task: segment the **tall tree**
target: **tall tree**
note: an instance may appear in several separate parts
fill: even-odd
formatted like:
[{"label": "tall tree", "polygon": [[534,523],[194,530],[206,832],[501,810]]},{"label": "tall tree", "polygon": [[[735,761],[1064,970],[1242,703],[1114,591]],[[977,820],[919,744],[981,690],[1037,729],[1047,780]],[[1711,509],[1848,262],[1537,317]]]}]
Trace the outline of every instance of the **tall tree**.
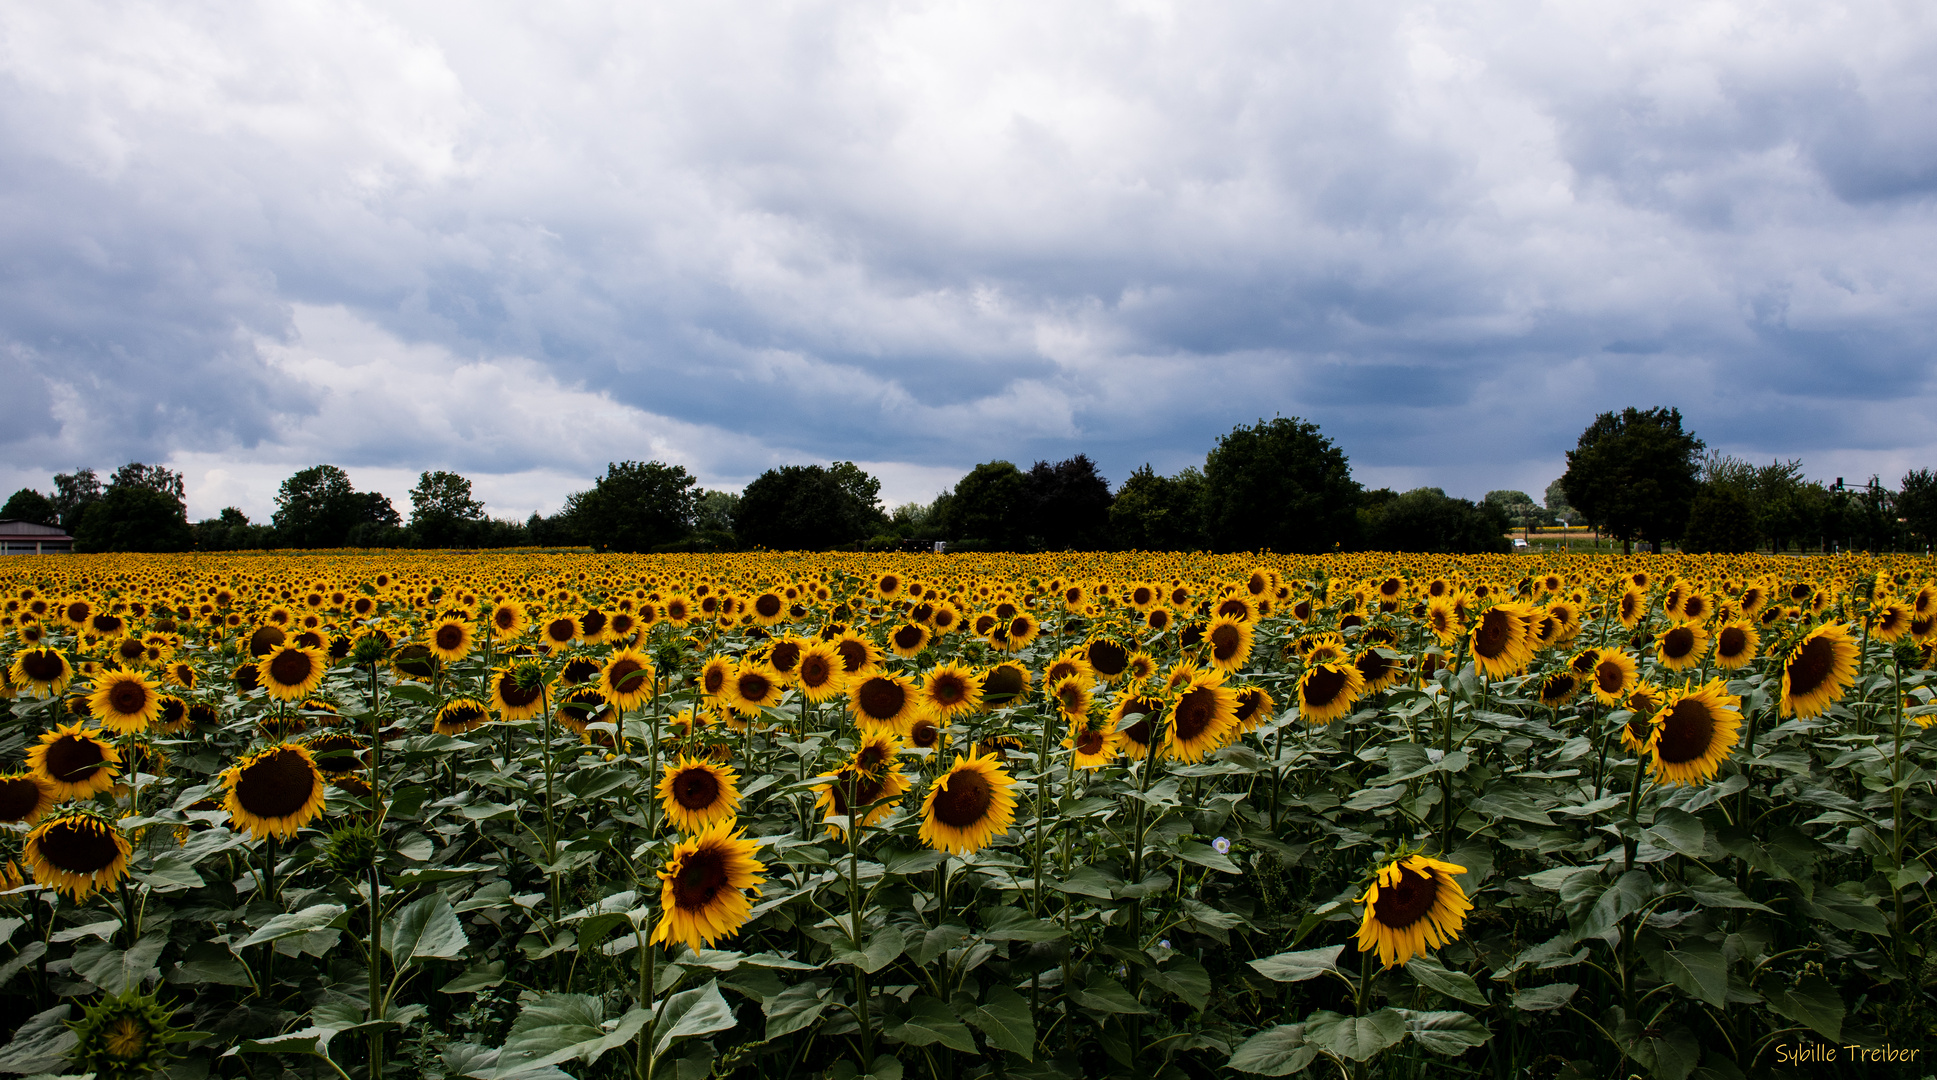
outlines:
[{"label": "tall tree", "polygon": [[1025,476],[1012,462],[998,460],[977,465],[937,502],[935,513],[942,518],[942,526],[948,540],[999,551],[1019,551],[1024,545],[1028,487]]},{"label": "tall tree", "polygon": [[163,467],[145,465],[137,462],[125,465],[113,474],[113,479],[101,497],[88,503],[74,532],[76,552],[176,552],[188,550],[193,545],[193,534],[187,520],[181,475]]},{"label": "tall tree", "polygon": [[880,514],[872,501],[879,482],[845,461],[830,469],[817,465],[780,467],[766,471],[747,486],[733,511],[734,531],[742,543],[777,550],[822,550],[856,543],[868,538],[879,525]]},{"label": "tall tree", "polygon": [[1147,463],[1132,473],[1115,495],[1108,514],[1114,546],[1127,550],[1170,551],[1200,550],[1206,545],[1203,530],[1203,473],[1195,467],[1187,467],[1172,478],[1160,475]]},{"label": "tall tree", "polygon": [[1078,454],[1055,464],[1038,460],[1027,475],[1026,499],[1029,532],[1037,547],[1046,550],[1097,550],[1107,543],[1111,497],[1109,485],[1087,454]]},{"label": "tall tree", "polygon": [[570,496],[560,516],[569,519],[568,533],[579,541],[604,551],[641,552],[683,540],[693,532],[697,505],[696,480],[681,466],[657,462],[627,461],[609,464],[607,473],[595,482],[593,489]]},{"label": "tall tree", "polygon": [[1699,455],[1706,445],[1692,433],[1684,431],[1678,409],[1656,408],[1643,411],[1630,407],[1619,413],[1601,413],[1581,435],[1576,449],[1567,453],[1568,468],[1561,480],[1569,502],[1590,522],[1622,542],[1625,553],[1639,537],[1659,545],[1680,535],[1698,487]]},{"label": "tall tree", "polygon": [[73,473],[57,474],[53,477],[55,490],[51,499],[58,516],[58,524],[71,534],[79,525],[82,515],[90,504],[102,497],[104,487],[92,468],[82,468]]},{"label": "tall tree", "polygon": [[277,508],[271,518],[277,544],[287,547],[326,548],[345,546],[394,546],[401,540],[395,533],[402,521],[388,498],[377,492],[356,492],[345,470],[326,464],[298,471],[283,482],[275,499]]},{"label": "tall tree", "polygon": [[423,547],[441,548],[473,543],[480,524],[485,521],[484,504],[473,497],[471,480],[459,474],[442,470],[423,472],[410,493],[412,508],[409,525],[417,543]]},{"label": "tall tree", "polygon": [[1443,553],[1452,554],[1497,553],[1511,551],[1511,543],[1503,534],[1512,525],[1500,504],[1491,501],[1478,503],[1449,496],[1440,488],[1421,488],[1377,501],[1368,509],[1364,540],[1369,548],[1384,551]]},{"label": "tall tree", "polygon": [[17,520],[46,525],[55,525],[59,519],[59,512],[52,501],[35,489],[24,488],[15,492],[0,509],[0,519]]},{"label": "tall tree", "polygon": [[1248,427],[1240,426],[1221,438],[1207,458],[1205,469],[1205,528],[1215,551],[1270,550],[1305,553],[1329,551],[1355,543],[1360,487],[1352,478],[1346,456],[1313,424],[1294,418],[1279,417]]},{"label": "tall tree", "polygon": [[1897,498],[1897,508],[1907,531],[1917,544],[1937,546],[1937,474],[1929,469],[1916,469],[1907,472],[1901,481]]}]

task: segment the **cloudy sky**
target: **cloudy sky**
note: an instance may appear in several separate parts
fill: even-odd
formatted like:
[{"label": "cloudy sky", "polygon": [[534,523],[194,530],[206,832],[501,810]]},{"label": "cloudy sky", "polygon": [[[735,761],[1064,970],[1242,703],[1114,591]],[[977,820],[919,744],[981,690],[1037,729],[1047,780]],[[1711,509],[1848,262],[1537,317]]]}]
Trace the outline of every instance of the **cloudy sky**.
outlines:
[{"label": "cloudy sky", "polygon": [[1368,485],[1543,489],[1596,411],[1674,404],[1710,445],[1752,458],[1799,457],[1817,478],[1937,466],[1937,7],[1924,3],[1003,3],[342,3],[0,3],[0,485],[45,487],[52,471],[163,460],[186,471],[193,517],[233,504],[266,518],[278,483],[295,468],[331,461],[399,503],[420,469],[461,470],[501,517],[551,510],[613,460],[661,458],[730,489],[775,464],[855,459],[879,474],[891,500],[927,499],[978,461],[1093,456],[1115,483],[1146,460],[1166,473],[1199,461],[1221,432],[1278,413],[1317,421]]}]

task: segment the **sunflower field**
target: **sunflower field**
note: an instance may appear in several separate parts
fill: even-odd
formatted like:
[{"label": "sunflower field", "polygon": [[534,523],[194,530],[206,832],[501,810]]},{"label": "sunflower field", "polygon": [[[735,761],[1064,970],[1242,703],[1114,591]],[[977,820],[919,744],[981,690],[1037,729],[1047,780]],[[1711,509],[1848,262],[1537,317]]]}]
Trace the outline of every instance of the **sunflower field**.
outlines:
[{"label": "sunflower field", "polygon": [[33,1076],[531,1080],[741,1077],[1743,1077],[1812,1064],[1821,1075],[1927,1075],[1937,1023],[1931,881],[1937,732],[1937,564],[1907,557],[976,555],[319,554],[19,557],[0,565],[0,955],[0,1072]]}]

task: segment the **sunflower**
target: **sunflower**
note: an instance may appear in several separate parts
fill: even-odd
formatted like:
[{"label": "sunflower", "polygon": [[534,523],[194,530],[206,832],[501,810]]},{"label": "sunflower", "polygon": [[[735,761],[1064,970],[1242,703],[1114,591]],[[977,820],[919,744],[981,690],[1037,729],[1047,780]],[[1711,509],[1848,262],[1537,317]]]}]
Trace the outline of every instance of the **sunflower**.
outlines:
[{"label": "sunflower", "polygon": [[1005,662],[996,665],[984,673],[981,682],[981,690],[984,702],[990,705],[1000,705],[1009,703],[1029,693],[1034,678],[1027,668],[1016,662]]},{"label": "sunflower", "polygon": [[743,838],[744,830],[733,831],[733,820],[723,820],[677,844],[658,875],[662,881],[661,900],[662,916],[653,933],[651,943],[682,942],[695,951],[737,934],[752,913],[745,891],[763,883],[765,866],[753,857],[759,848],[759,840]]},{"label": "sunflower", "polygon": [[1698,624],[1679,623],[1656,635],[1657,657],[1662,665],[1672,671],[1686,670],[1700,665],[1707,652],[1709,642],[1707,630]]},{"label": "sunflower", "polygon": [[338,731],[319,734],[308,739],[305,743],[321,772],[332,779],[358,771],[365,766],[364,753],[368,748],[368,741],[354,734]]},{"label": "sunflower", "polygon": [[50,887],[79,903],[95,891],[113,888],[127,873],[132,847],[117,825],[88,810],[70,810],[36,827],[26,837],[23,854],[38,884]]},{"label": "sunflower", "polygon": [[1240,734],[1256,730],[1260,725],[1275,718],[1277,713],[1277,702],[1263,687],[1251,686],[1233,687],[1238,696],[1234,716]]},{"label": "sunflower", "polygon": [[926,793],[921,810],[920,839],[929,846],[958,856],[979,850],[1007,831],[1014,821],[1015,796],[1009,789],[1015,783],[994,756],[972,755],[959,756],[949,771],[937,778]]},{"label": "sunflower", "polygon": [[1221,675],[1199,671],[1176,690],[1170,724],[1166,727],[1163,753],[1168,757],[1194,762],[1226,743],[1236,734],[1237,692],[1222,683]]},{"label": "sunflower", "polygon": [[846,679],[841,658],[829,642],[813,641],[800,650],[795,680],[809,701],[818,704],[834,698],[845,691]]},{"label": "sunflower", "polygon": [[1386,969],[1403,964],[1430,948],[1437,948],[1458,940],[1466,915],[1473,907],[1453,875],[1467,872],[1464,867],[1419,855],[1392,857],[1377,868],[1374,879],[1358,902],[1365,905],[1360,928],[1356,936],[1360,952],[1375,950]]},{"label": "sunflower", "polygon": [[1437,598],[1428,602],[1422,617],[1427,627],[1442,645],[1450,645],[1458,640],[1464,629],[1460,618],[1456,611],[1454,599],[1449,596]]},{"label": "sunflower", "polygon": [[1524,670],[1533,657],[1532,629],[1538,614],[1526,605],[1499,602],[1480,614],[1470,634],[1470,645],[1473,656],[1483,675],[1494,678],[1510,676]]},{"label": "sunflower", "polygon": [[158,698],[156,716],[151,726],[156,733],[166,735],[176,735],[191,729],[194,725],[190,715],[190,707],[184,699],[174,695],[162,695]]},{"label": "sunflower", "polygon": [[833,819],[845,819],[849,814],[849,795],[856,807],[869,808],[859,824],[864,827],[872,826],[891,813],[909,786],[899,758],[900,742],[892,733],[874,732],[864,734],[857,749],[833,774],[824,777],[813,789],[817,796],[816,810],[824,810],[829,832],[839,834],[845,829]]},{"label": "sunflower", "polygon": [[949,662],[933,668],[923,676],[917,695],[919,701],[939,724],[957,716],[975,713],[982,708],[983,688],[971,669],[959,663]]},{"label": "sunflower", "polygon": [[1001,626],[1001,639],[994,642],[998,647],[1007,651],[1016,651],[1026,647],[1041,633],[1041,624],[1034,616],[1027,612],[1020,612]]},{"label": "sunflower", "polygon": [[1168,609],[1160,606],[1151,609],[1145,613],[1145,624],[1152,631],[1162,633],[1171,627],[1174,622],[1174,614]]},{"label": "sunflower", "polygon": [[1078,676],[1067,676],[1049,685],[1047,697],[1056,703],[1061,714],[1066,718],[1073,719],[1083,717],[1088,713],[1092,700],[1086,679]]},{"label": "sunflower", "polygon": [[1619,648],[1596,649],[1595,663],[1590,676],[1596,697],[1604,705],[1619,705],[1625,700],[1636,684],[1638,668],[1633,658]]},{"label": "sunflower", "polygon": [[1725,670],[1736,670],[1746,666],[1754,660],[1760,645],[1760,637],[1753,624],[1745,619],[1726,623],[1716,634],[1716,661],[1719,667]]},{"label": "sunflower", "polygon": [[731,822],[735,816],[740,797],[737,787],[738,774],[732,768],[682,754],[677,762],[668,764],[658,788],[659,797],[668,819],[683,833],[697,833],[720,821]]},{"label": "sunflower", "polygon": [[1403,660],[1387,651],[1373,647],[1362,649],[1353,656],[1352,664],[1358,670],[1363,681],[1362,697],[1379,693],[1403,680],[1406,675],[1406,666]]},{"label": "sunflower", "polygon": [[1348,663],[1324,663],[1309,666],[1297,683],[1294,700],[1300,711],[1300,717],[1310,724],[1326,724],[1349,715],[1355,702],[1364,694],[1365,680],[1357,667]]},{"label": "sunflower", "polygon": [[14,824],[18,823],[35,824],[56,802],[53,785],[35,771],[21,771],[0,776],[0,823]]},{"label": "sunflower", "polygon": [[529,623],[529,616],[524,605],[512,602],[491,602],[480,607],[478,616],[479,620],[498,641],[506,641],[514,639],[522,633]]},{"label": "sunflower", "polygon": [[1893,602],[1876,609],[1872,626],[1872,633],[1880,642],[1893,643],[1901,639],[1909,632],[1915,613],[1909,605],[1899,602]]},{"label": "sunflower", "polygon": [[1087,659],[1085,650],[1078,646],[1066,650],[1053,661],[1044,673],[1043,681],[1046,686],[1070,677],[1079,677],[1087,681],[1094,680],[1095,674]]},{"label": "sunflower", "polygon": [[115,671],[106,673],[95,680],[95,688],[88,698],[90,715],[115,734],[129,734],[146,731],[157,716],[160,699],[159,684],[133,671]]},{"label": "sunflower", "polygon": [[38,743],[29,747],[26,754],[27,766],[52,788],[56,800],[85,799],[113,788],[122,760],[120,752],[103,738],[101,730],[77,722],[40,735]]},{"label": "sunflower", "polygon": [[247,756],[220,774],[227,793],[222,807],[230,814],[232,828],[245,829],[254,837],[291,838],[323,810],[326,787],[324,778],[308,748],[298,744],[277,743]]},{"label": "sunflower", "polygon": [[170,1063],[180,1057],[174,1046],[203,1036],[174,1028],[170,1021],[175,1010],[158,1002],[153,993],[131,987],[86,1006],[79,1022],[70,1022],[78,1043],[72,1052],[76,1067],[94,1075],[99,1080],[138,1080],[167,1072]]},{"label": "sunflower", "polygon": [[767,663],[781,679],[791,685],[797,674],[801,656],[809,642],[799,638],[789,636],[774,640],[767,650],[766,657]]},{"label": "sunflower", "polygon": [[1127,663],[1125,678],[1131,683],[1141,683],[1152,677],[1158,669],[1158,664],[1155,658],[1145,651],[1137,650],[1130,654]]},{"label": "sunflower", "polygon": [[578,639],[589,645],[602,644],[611,639],[611,623],[610,616],[598,607],[590,607],[579,613],[576,617]]},{"label": "sunflower", "polygon": [[257,665],[258,682],[273,697],[284,701],[299,700],[309,695],[320,684],[328,666],[328,660],[320,650],[292,645],[279,646],[263,657]]},{"label": "sunflower", "polygon": [[1713,779],[1722,761],[1726,760],[1739,740],[1741,698],[1727,693],[1726,684],[1718,677],[1699,689],[1681,688],[1668,691],[1658,711],[1648,721],[1645,739],[1631,722],[1623,744],[1651,755],[1650,772],[1658,782],[1669,785],[1701,785]]},{"label": "sunflower", "polygon": [[1090,640],[1082,648],[1084,656],[1095,675],[1112,683],[1118,682],[1128,673],[1132,653],[1121,644],[1111,639],[1099,637]]},{"label": "sunflower", "polygon": [[651,700],[656,688],[657,674],[650,660],[643,654],[631,649],[626,649],[610,655],[600,674],[598,689],[617,708],[624,710],[638,708]]},{"label": "sunflower", "polygon": [[73,679],[74,672],[66,657],[60,650],[50,647],[41,647],[23,650],[16,655],[8,673],[14,685],[39,698],[53,697],[62,693]]},{"label": "sunflower", "polygon": [[166,680],[186,691],[193,691],[198,681],[198,672],[190,663],[180,661],[169,664],[165,669],[164,673]]},{"label": "sunflower", "polygon": [[898,656],[905,658],[913,658],[919,655],[932,638],[932,632],[928,626],[917,622],[910,622],[902,625],[890,633],[888,641],[890,649]]},{"label": "sunflower", "polygon": [[703,696],[710,702],[723,702],[733,673],[734,663],[731,657],[723,655],[717,655],[710,658],[702,667],[698,677],[699,688]]},{"label": "sunflower", "polygon": [[562,615],[546,619],[540,628],[540,637],[543,642],[554,648],[562,648],[569,645],[580,633],[577,619],[569,615]]},{"label": "sunflower", "polygon": [[854,679],[850,684],[848,693],[850,709],[858,724],[865,728],[889,730],[904,736],[915,718],[924,713],[923,700],[913,683],[905,676],[877,673]]},{"label": "sunflower", "polygon": [[1160,714],[1163,706],[1160,699],[1134,694],[1126,694],[1117,701],[1110,714],[1109,719],[1113,732],[1119,736],[1119,751],[1140,759],[1147,756],[1152,736],[1152,718]]},{"label": "sunflower", "polygon": [[745,658],[736,666],[733,675],[728,681],[723,700],[735,712],[749,719],[759,718],[763,709],[777,706],[783,698],[784,679],[767,663]]},{"label": "sunflower", "polygon": [[471,624],[465,620],[446,616],[436,622],[428,631],[428,646],[432,655],[445,662],[454,662],[464,659],[474,648],[474,636]]},{"label": "sunflower", "polygon": [[438,734],[455,737],[466,733],[486,723],[489,717],[486,706],[476,699],[465,697],[449,700],[437,710],[432,723],[432,730]]},{"label": "sunflower", "polygon": [[1582,677],[1569,668],[1562,668],[1548,674],[1540,680],[1537,692],[1537,699],[1542,706],[1557,710],[1569,703],[1580,691],[1583,685]]},{"label": "sunflower", "polygon": [[1647,614],[1648,604],[1646,593],[1637,587],[1630,587],[1625,589],[1617,602],[1616,617],[1625,629],[1634,629]]},{"label": "sunflower", "polygon": [[1858,648],[1845,625],[1833,623],[1816,628],[1803,638],[1782,661],[1782,677],[1779,710],[1782,717],[1815,718],[1840,699],[1855,680]]},{"label": "sunflower", "polygon": [[918,717],[910,727],[908,741],[911,747],[940,752],[946,748],[949,740],[944,722],[937,719],[931,714]]},{"label": "sunflower", "polygon": [[586,736],[591,724],[610,721],[610,703],[604,694],[593,686],[581,685],[558,693],[554,719],[559,725],[577,735]]},{"label": "sunflower", "polygon": [[1118,756],[1120,737],[1116,731],[1110,729],[1107,723],[1088,716],[1072,718],[1069,736],[1063,740],[1062,746],[1073,750],[1073,766],[1079,768],[1098,768],[1109,764]]}]

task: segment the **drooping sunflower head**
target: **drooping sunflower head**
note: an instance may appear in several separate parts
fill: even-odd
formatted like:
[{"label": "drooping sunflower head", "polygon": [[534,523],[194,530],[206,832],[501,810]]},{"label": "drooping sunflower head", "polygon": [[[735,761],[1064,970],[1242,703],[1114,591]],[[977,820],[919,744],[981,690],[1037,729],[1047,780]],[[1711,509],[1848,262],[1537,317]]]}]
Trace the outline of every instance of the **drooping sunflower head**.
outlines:
[{"label": "drooping sunflower head", "polygon": [[1007,831],[1014,821],[1015,798],[1010,789],[1014,781],[994,756],[960,755],[950,770],[935,780],[924,797],[919,837],[931,847],[960,855],[979,850]]},{"label": "drooping sunflower head", "polygon": [[1784,717],[1815,718],[1837,702],[1855,681],[1859,646],[1852,639],[1848,627],[1838,622],[1820,626],[1803,637],[1783,659],[1779,713]]},{"label": "drooping sunflower head", "polygon": [[1365,893],[1357,900],[1365,906],[1356,942],[1361,952],[1375,950],[1383,967],[1390,968],[1402,964],[1432,948],[1438,948],[1457,940],[1472,904],[1453,875],[1467,872],[1464,867],[1415,854],[1390,858],[1376,868]]},{"label": "drooping sunflower head", "polygon": [[719,821],[731,822],[736,815],[740,797],[737,787],[737,772],[731,768],[702,759],[683,755],[675,762],[667,765],[658,788],[659,797],[669,820],[683,833],[697,833]]},{"label": "drooping sunflower head", "polygon": [[1004,662],[994,666],[983,675],[981,682],[982,698],[988,705],[997,706],[1011,703],[1029,692],[1033,679],[1031,672],[1018,662]]},{"label": "drooping sunflower head", "polygon": [[160,699],[159,684],[135,671],[123,670],[105,672],[95,680],[94,689],[88,698],[90,715],[107,729],[118,734],[130,734],[148,730],[158,714]]},{"label": "drooping sunflower head", "polygon": [[1234,717],[1241,733],[1248,733],[1255,730],[1261,725],[1276,718],[1277,704],[1271,695],[1260,686],[1242,686],[1234,688],[1238,695]]},{"label": "drooping sunflower head", "polygon": [[1737,742],[1741,723],[1740,698],[1727,693],[1726,684],[1718,678],[1698,689],[1678,689],[1669,691],[1660,710],[1650,720],[1654,732],[1647,748],[1652,755],[1651,771],[1658,782],[1671,785],[1700,785],[1712,779]]},{"label": "drooping sunflower head", "polygon": [[72,680],[74,672],[64,653],[55,648],[45,646],[23,650],[16,654],[9,672],[13,684],[36,698],[57,696],[63,692]]},{"label": "drooping sunflower head", "polygon": [[73,723],[39,735],[39,741],[28,748],[27,761],[29,768],[51,787],[56,800],[85,799],[112,789],[122,761],[120,752],[103,738],[101,729],[86,727],[84,723]]},{"label": "drooping sunflower head", "polygon": [[247,756],[221,774],[226,791],[224,807],[237,831],[246,829],[253,837],[290,838],[317,816],[323,808],[326,789],[324,778],[309,749],[296,743],[277,743]]},{"label": "drooping sunflower head", "polygon": [[489,721],[489,712],[483,703],[473,698],[463,697],[447,701],[437,710],[432,723],[432,730],[438,734],[454,737],[463,735]]},{"label": "drooping sunflower head", "polygon": [[697,951],[738,933],[752,913],[746,892],[762,883],[765,866],[754,858],[760,842],[743,837],[744,830],[734,831],[732,819],[720,821],[677,844],[660,872],[662,916],[651,938],[655,944],[678,941]]},{"label": "drooping sunflower head", "polygon": [[491,675],[492,704],[504,721],[519,721],[540,715],[545,707],[544,673],[541,665],[528,661],[520,661],[497,668]]},{"label": "drooping sunflower head", "polygon": [[1557,709],[1569,704],[1580,691],[1583,685],[1583,678],[1569,667],[1550,672],[1539,680],[1536,696],[1541,705],[1548,708]]},{"label": "drooping sunflower head", "polygon": [[349,774],[364,767],[363,754],[368,748],[368,740],[347,732],[337,731],[323,733],[311,737],[304,742],[321,772],[331,778]]},{"label": "drooping sunflower head", "polygon": [[132,847],[117,825],[96,812],[76,808],[44,822],[29,833],[24,844],[24,856],[37,883],[55,889],[78,903],[97,890],[112,888],[126,875]]},{"label": "drooping sunflower head", "polygon": [[1310,665],[1299,679],[1295,692],[1295,703],[1300,710],[1300,717],[1310,724],[1327,724],[1350,714],[1353,706],[1364,694],[1365,681],[1357,667],[1349,663],[1336,662]]}]

